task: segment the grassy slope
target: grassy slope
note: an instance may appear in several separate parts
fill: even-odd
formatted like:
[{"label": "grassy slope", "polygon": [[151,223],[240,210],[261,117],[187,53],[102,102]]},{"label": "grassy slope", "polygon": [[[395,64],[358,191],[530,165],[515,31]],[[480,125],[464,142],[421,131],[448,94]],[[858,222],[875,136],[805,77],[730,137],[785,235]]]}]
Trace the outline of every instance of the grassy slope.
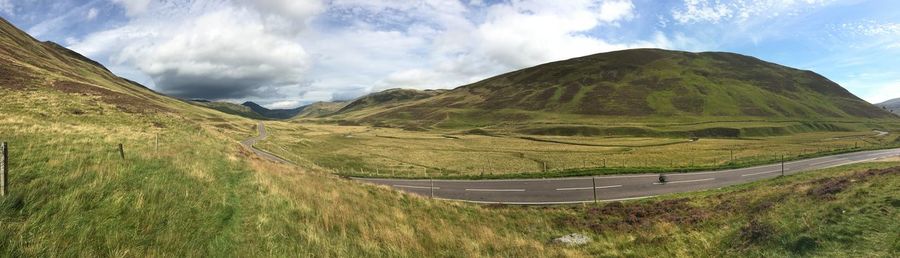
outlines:
[{"label": "grassy slope", "polygon": [[[556,232],[546,224],[533,226],[538,235],[520,229],[521,224],[544,216],[536,212],[487,211],[475,206],[427,202],[388,190],[346,182],[323,173],[274,165],[256,159],[237,143],[253,133],[253,122],[155,94],[112,75],[95,64],[71,58],[44,47],[7,24],[0,24],[5,34],[0,39],[0,55],[5,73],[0,90],[6,100],[0,108],[0,141],[10,142],[10,195],[0,199],[0,250],[12,256],[308,256],[419,256],[438,253],[454,256],[494,255],[513,256],[566,254],[567,250],[543,246],[543,239]],[[115,147],[123,142],[127,159],[119,159]],[[58,81],[68,82],[63,89],[56,87]],[[350,209],[360,212],[348,217]]]},{"label": "grassy slope", "polygon": [[253,119],[258,119],[262,120],[269,119],[255,112],[248,107],[238,104],[231,103],[225,102],[212,102],[194,101],[190,101],[190,103],[201,106],[213,109],[220,111],[224,113],[231,114],[248,118]]},{"label": "grassy slope", "polygon": [[300,113],[295,116],[294,119],[310,118],[314,118],[323,116],[331,114],[336,112],[346,106],[350,102],[344,101],[335,101],[331,102],[317,102],[304,106]]},{"label": "grassy slope", "polygon": [[637,49],[598,54],[545,64],[497,76],[428,98],[385,105],[376,105],[334,116],[334,119],[363,121],[398,126],[453,128],[480,127],[500,123],[520,124],[563,123],[575,124],[626,121],[671,123],[686,122],[758,120],[841,120],[879,119],[896,120],[896,117],[861,100],[838,85],[813,72],[798,70],[766,62],[750,57],[726,53],[694,53],[648,49]]}]

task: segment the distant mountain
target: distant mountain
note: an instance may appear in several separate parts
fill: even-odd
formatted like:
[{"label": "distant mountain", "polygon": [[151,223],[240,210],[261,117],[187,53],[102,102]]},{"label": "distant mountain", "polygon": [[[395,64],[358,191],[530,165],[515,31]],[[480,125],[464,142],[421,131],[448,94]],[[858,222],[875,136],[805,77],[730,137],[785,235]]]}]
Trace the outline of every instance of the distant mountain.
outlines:
[{"label": "distant mountain", "polygon": [[656,49],[633,49],[592,55],[540,65],[500,75],[448,91],[435,92],[432,97],[425,94],[384,105],[377,96],[384,94],[394,96],[398,89],[370,95],[375,101],[360,99],[344,108],[334,118],[375,122],[394,121],[401,123],[416,121],[419,125],[452,124],[463,124],[469,121],[514,122],[551,118],[565,122],[559,115],[586,117],[657,117],[661,119],[736,118],[845,119],[889,118],[891,114],[860,99],[839,85],[816,73],[792,68],[733,53],[715,52],[694,53]]},{"label": "distant mountain", "polygon": [[297,115],[302,111],[304,107],[300,107],[292,109],[269,109],[250,101],[247,101],[240,105],[248,107],[253,111],[258,114],[262,115],[264,117],[274,119],[288,119],[293,117]]},{"label": "distant mountain", "polygon": [[269,119],[255,112],[250,108],[246,106],[232,103],[224,102],[211,101],[199,99],[189,100],[193,104],[202,106],[220,111],[226,113],[245,117],[253,119]]},{"label": "distant mountain", "polygon": [[340,110],[350,103],[349,101],[334,101],[332,102],[316,102],[302,107],[302,110],[293,118],[312,118],[324,116],[332,114]]},{"label": "distant mountain", "polygon": [[875,105],[883,108],[885,108],[884,109],[897,114],[900,114],[900,98],[896,98],[891,100],[889,100]]},{"label": "distant mountain", "polygon": [[371,107],[389,105],[395,103],[400,103],[427,98],[446,92],[446,90],[426,90],[404,89],[389,89],[382,91],[369,94],[356,99],[351,102],[339,110],[337,113],[345,113],[365,109]]}]

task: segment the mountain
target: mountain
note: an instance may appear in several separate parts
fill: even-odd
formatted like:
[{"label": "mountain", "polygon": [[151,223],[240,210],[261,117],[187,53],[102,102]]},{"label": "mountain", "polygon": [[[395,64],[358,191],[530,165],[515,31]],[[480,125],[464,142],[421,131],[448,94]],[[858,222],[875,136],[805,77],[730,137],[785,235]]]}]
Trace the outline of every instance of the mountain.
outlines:
[{"label": "mountain", "polygon": [[536,66],[500,75],[444,92],[438,92],[429,97],[415,98],[386,105],[348,105],[335,118],[374,122],[395,121],[402,124],[412,120],[425,125],[458,124],[473,121],[503,121],[518,122],[555,117],[557,122],[565,122],[566,117],[595,120],[599,117],[614,117],[638,119],[727,119],[742,118],[815,119],[872,119],[893,117],[889,113],[860,99],[839,85],[814,72],[792,68],[733,53],[715,52],[696,53],[655,49],[633,49],[585,56]]},{"label": "mountain", "polygon": [[895,98],[875,105],[881,107],[884,109],[897,114],[900,114],[900,98]]},{"label": "mountain", "polygon": [[[16,27],[0,17],[0,91],[6,90],[3,95],[14,95],[31,100],[30,102],[16,103],[10,98],[3,103],[8,107],[4,112],[54,114],[59,115],[68,114],[82,117],[101,116],[116,113],[136,114],[145,116],[170,114],[189,115],[194,118],[202,119],[220,116],[221,113],[187,104],[183,101],[157,93],[135,82],[116,76],[101,64],[53,42],[40,42]],[[9,113],[3,115],[15,115]]]},{"label": "mountain", "polygon": [[267,119],[267,118],[254,111],[249,107],[242,105],[226,102],[211,101],[205,100],[190,100],[191,103],[197,105],[217,110],[226,113],[241,116],[248,118],[255,119]]},{"label": "mountain", "polygon": [[293,117],[297,115],[302,111],[304,107],[300,107],[292,109],[269,109],[250,101],[247,101],[240,105],[248,107],[253,111],[258,114],[262,115],[264,117],[274,119],[288,119]]},{"label": "mountain", "polygon": [[293,118],[311,118],[320,117],[328,115],[335,113],[339,111],[351,102],[345,101],[338,101],[324,102],[320,101],[302,107],[302,110]]},{"label": "mountain", "polygon": [[337,113],[345,113],[364,109],[375,106],[383,106],[398,103],[402,103],[410,101],[428,98],[446,92],[446,90],[426,90],[404,89],[389,89],[380,92],[372,93],[356,99],[340,109]]}]

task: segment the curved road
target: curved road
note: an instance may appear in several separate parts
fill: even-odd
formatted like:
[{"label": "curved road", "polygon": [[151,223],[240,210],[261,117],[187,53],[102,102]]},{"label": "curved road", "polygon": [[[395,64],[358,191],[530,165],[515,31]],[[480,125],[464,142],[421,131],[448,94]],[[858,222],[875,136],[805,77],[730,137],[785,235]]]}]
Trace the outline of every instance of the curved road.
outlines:
[{"label": "curved road", "polygon": [[[663,194],[685,192],[717,188],[776,177],[782,174],[781,163],[754,167],[717,171],[667,174],[667,183],[659,183],[659,174],[637,174],[585,177],[536,179],[468,180],[428,180],[353,178],[361,181],[390,186],[407,192],[444,199],[459,200],[478,203],[528,204],[556,204],[594,202],[596,193],[596,201],[609,201],[645,198]],[[784,162],[784,174],[788,175],[813,170],[896,156],[900,156],[900,148],[893,149],[857,152],[788,162]]]},{"label": "curved road", "polygon": [[265,139],[268,135],[263,123],[259,121],[257,126],[258,132],[258,136],[252,137],[245,140],[241,142],[242,145],[248,148],[261,157],[273,161],[281,163],[292,163],[268,152],[255,148],[253,145],[260,141]]},{"label": "curved road", "polygon": [[[583,177],[537,179],[460,180],[397,179],[353,178],[355,180],[390,186],[407,192],[436,198],[481,203],[523,204],[528,205],[578,203],[598,201],[610,201],[645,198],[663,194],[694,191],[717,188],[776,177],[782,174],[782,168],[785,175],[890,157],[900,156],[900,148],[892,149],[858,152],[786,162],[782,164],[773,164],[746,168],[716,171],[667,174],[667,183],[659,183],[659,174],[636,174]],[[255,143],[266,138],[267,134],[263,123],[259,122],[258,127],[259,135],[243,141],[242,145],[246,146],[262,157],[276,162],[291,163],[279,157],[253,147]]]}]

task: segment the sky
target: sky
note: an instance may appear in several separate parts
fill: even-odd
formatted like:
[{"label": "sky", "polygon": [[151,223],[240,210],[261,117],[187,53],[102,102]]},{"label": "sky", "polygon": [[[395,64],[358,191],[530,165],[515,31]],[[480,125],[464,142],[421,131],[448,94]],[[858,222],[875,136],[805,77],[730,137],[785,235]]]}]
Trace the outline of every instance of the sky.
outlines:
[{"label": "sky", "polygon": [[240,102],[250,100],[271,108],[291,108],[317,101],[345,100],[388,88],[453,88],[510,71],[548,62],[603,52],[634,48],[660,48],[697,52],[726,50],[801,69],[812,70],[834,80],[868,102],[879,102],[900,96],[900,1],[760,0],[520,0],[502,1],[480,0],[383,0],[220,0],[198,1],[159,0],[0,0],[0,16],[41,40],[55,41],[105,65],[117,75],[137,81],[158,91],[178,97]]}]

